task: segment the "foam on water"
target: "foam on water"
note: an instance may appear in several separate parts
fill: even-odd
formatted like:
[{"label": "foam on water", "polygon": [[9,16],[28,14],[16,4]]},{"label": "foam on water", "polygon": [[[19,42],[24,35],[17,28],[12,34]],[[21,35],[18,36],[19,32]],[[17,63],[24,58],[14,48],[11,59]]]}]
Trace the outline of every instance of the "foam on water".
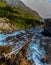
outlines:
[{"label": "foam on water", "polygon": [[[10,36],[15,36],[21,34],[21,32],[26,32],[24,31],[19,30],[21,31],[16,31],[11,34],[0,34],[0,46],[4,46],[6,45],[9,44],[5,42],[2,40],[6,40],[6,38]],[[12,45],[12,42],[9,42],[10,45],[11,43]]]},{"label": "foam on water", "polygon": [[[28,58],[26,59],[31,60],[31,58],[34,62],[33,65],[35,64],[36,65],[44,65],[41,61],[41,59],[45,57],[45,53],[46,53],[43,47],[40,47],[41,41],[42,41],[41,38],[42,35],[40,34],[42,30],[43,29],[38,28],[40,29],[34,29],[33,31],[33,27],[31,30],[28,31],[32,31],[30,32],[35,34],[32,39],[32,42],[30,42],[29,48],[28,52],[29,50]],[[4,40],[8,37],[11,36],[15,36],[22,33],[27,33],[25,31],[21,30],[17,31],[16,31],[11,34],[0,34],[0,46],[5,46],[9,44],[13,44],[13,42],[12,41],[8,43],[3,41]],[[22,44],[26,41],[22,40],[18,42],[15,42],[15,45],[12,50],[13,51],[18,48],[22,45],[24,45]],[[25,40],[28,40],[28,36],[26,35],[24,35]],[[15,54],[17,53],[19,52],[15,52]]]},{"label": "foam on water", "polygon": [[31,59],[34,61],[33,65],[35,64],[36,65],[44,65],[41,61],[41,59],[45,57],[45,53],[46,53],[43,47],[40,47],[40,43],[41,45],[40,40],[42,40],[38,38],[37,40],[36,36],[33,37],[34,40],[30,43],[29,47],[29,51],[28,60],[32,60]]}]

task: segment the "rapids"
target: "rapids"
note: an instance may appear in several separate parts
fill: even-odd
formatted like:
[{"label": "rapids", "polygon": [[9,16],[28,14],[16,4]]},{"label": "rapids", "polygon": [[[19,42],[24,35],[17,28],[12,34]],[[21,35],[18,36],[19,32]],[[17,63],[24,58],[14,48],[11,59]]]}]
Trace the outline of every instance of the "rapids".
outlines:
[{"label": "rapids", "polygon": [[[17,48],[19,48],[22,44],[23,46],[23,44],[27,39],[28,41],[28,37],[29,33],[27,33],[27,31],[33,34],[35,35],[33,37],[32,35],[32,40],[29,45],[28,48],[29,46],[28,51],[28,58],[26,59],[31,60],[33,60],[33,65],[44,65],[46,64],[42,62],[41,59],[46,57],[46,51],[44,49],[43,45],[47,44],[44,42],[44,39],[48,38],[44,36],[40,33],[44,30],[41,28],[35,28],[37,29],[33,28],[31,28],[26,31],[22,30],[20,30],[16,31],[11,34],[0,34],[0,46],[5,46],[13,44],[13,42],[15,43],[14,47],[13,47],[12,51],[16,49]],[[16,37],[17,35],[21,35],[19,34],[25,34],[22,36],[23,38],[24,39],[20,38],[23,40],[20,40],[17,38]],[[19,41],[18,42],[13,41],[15,39],[15,40],[18,39]],[[8,42],[5,42],[5,41],[8,37]],[[11,37],[10,41],[9,38],[9,37]],[[12,38],[13,38],[13,39],[12,40]],[[50,39],[51,39],[51,38],[50,37]]]}]

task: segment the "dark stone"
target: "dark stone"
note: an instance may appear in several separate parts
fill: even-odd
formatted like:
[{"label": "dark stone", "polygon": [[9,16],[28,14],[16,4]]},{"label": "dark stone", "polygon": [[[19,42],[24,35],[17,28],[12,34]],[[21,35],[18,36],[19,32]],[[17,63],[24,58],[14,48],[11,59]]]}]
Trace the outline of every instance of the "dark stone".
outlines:
[{"label": "dark stone", "polygon": [[0,65],[2,65],[2,63],[5,63],[5,58],[3,54],[0,58]]},{"label": "dark stone", "polygon": [[43,59],[42,57],[41,62],[45,63],[46,62],[44,58]]},{"label": "dark stone", "polygon": [[6,62],[7,65],[11,65],[11,63],[10,59],[7,59]]},{"label": "dark stone", "polygon": [[50,36],[51,38],[51,19],[45,19],[44,31],[41,33],[46,36]]}]

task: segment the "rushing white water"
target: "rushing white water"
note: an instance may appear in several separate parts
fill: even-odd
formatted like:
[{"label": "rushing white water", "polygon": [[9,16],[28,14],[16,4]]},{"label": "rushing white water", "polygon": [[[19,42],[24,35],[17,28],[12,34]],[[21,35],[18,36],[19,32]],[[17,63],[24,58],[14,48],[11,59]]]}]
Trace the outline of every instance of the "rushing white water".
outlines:
[{"label": "rushing white water", "polygon": [[16,31],[11,34],[0,34],[0,45],[3,46],[10,44],[12,44],[12,41],[8,43],[7,43],[2,40],[6,40],[6,38],[10,36],[14,36],[18,35],[22,33],[27,33],[25,31],[21,30],[17,31]]},{"label": "rushing white water", "polygon": [[[30,28],[32,29],[27,30],[30,32],[34,34],[34,35],[31,42],[30,43],[29,48],[28,52],[29,50],[28,58],[26,59],[31,60],[33,60],[34,64],[33,62],[33,65],[43,65],[45,64],[40,61],[42,60],[40,59],[45,58],[45,53],[46,53],[43,47],[39,46],[41,45],[42,42],[43,44],[42,38],[43,40],[43,36],[40,34],[43,29],[40,28],[36,29]],[[27,37],[28,33],[27,35],[26,31],[20,30],[15,32],[14,32],[11,34],[0,34],[0,46],[5,46],[6,45],[15,43],[15,44],[12,50],[13,51],[23,45],[24,41],[25,40],[25,41],[28,40],[28,35]],[[18,34],[22,34],[20,33],[26,33],[26,35],[24,35],[24,39],[25,38],[24,40],[20,40],[19,42],[13,42],[12,40],[8,42],[9,43],[2,41],[5,40],[7,37],[12,36],[10,37],[15,36],[15,38]],[[13,39],[14,39],[14,38],[13,37]]]},{"label": "rushing white water", "polygon": [[29,50],[29,55],[28,60],[32,59],[34,61],[33,65],[35,64],[36,65],[44,65],[41,61],[42,58],[45,58],[45,53],[46,53],[43,47],[40,47],[40,43],[41,45],[40,41],[41,41],[38,37],[38,40],[36,36],[32,38],[35,39],[30,43]]}]

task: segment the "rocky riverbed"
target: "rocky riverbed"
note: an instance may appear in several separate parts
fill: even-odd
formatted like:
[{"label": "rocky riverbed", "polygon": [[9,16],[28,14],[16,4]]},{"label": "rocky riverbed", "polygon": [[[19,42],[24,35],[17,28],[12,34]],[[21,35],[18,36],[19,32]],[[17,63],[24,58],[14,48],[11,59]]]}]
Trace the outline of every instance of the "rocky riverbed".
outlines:
[{"label": "rocky riverbed", "polygon": [[[51,37],[46,37],[41,34],[41,32],[44,30],[41,28],[35,28],[37,29],[33,28],[29,28],[31,29],[27,29],[26,31],[22,30],[16,31],[11,34],[0,34],[0,48],[1,52],[0,50],[0,61],[1,65],[3,64],[4,65],[46,65],[50,64],[51,65]],[[5,59],[4,55],[13,51],[17,49],[18,48],[19,48],[23,45],[25,41],[29,40],[30,38],[32,41],[28,43],[19,50],[21,51],[17,50],[20,52],[16,52],[11,55],[11,57],[6,57]],[[2,58],[3,56],[3,59],[1,59]]]}]

